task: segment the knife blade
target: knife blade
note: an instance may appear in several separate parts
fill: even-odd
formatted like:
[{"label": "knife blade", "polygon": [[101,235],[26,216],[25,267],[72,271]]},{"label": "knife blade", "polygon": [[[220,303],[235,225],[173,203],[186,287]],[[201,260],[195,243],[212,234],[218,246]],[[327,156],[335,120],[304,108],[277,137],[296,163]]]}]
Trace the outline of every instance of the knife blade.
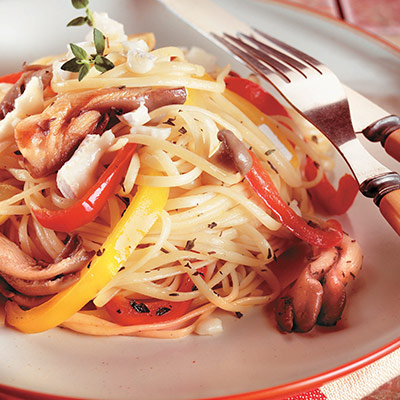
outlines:
[{"label": "knife blade", "polygon": [[343,87],[346,93],[350,108],[350,112],[353,126],[355,132],[364,134],[367,139],[374,142],[381,142],[387,153],[400,162],[400,117],[392,115],[382,108],[351,88],[343,84]]},{"label": "knife blade", "polygon": [[[244,22],[230,14],[225,10],[209,0],[158,0],[163,4],[171,11],[212,42],[225,51],[229,52],[226,47],[211,34],[211,32],[218,35],[225,33],[235,36],[239,32],[251,35],[255,31]],[[349,87],[343,85],[348,98],[353,126],[355,132],[364,134],[367,139],[374,142],[381,142],[387,153],[400,162],[400,118],[396,116],[391,115],[385,110]]]}]

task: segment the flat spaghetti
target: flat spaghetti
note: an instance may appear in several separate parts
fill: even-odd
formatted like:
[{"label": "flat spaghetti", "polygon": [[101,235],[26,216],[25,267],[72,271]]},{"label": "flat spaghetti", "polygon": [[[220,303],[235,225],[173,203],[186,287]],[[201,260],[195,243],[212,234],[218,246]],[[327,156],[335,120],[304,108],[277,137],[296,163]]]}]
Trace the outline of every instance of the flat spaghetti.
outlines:
[{"label": "flat spaghetti", "polygon": [[[321,135],[295,117],[284,115],[269,116],[226,88],[225,80],[230,72],[229,67],[206,73],[204,66],[190,62],[178,47],[152,48],[155,39],[150,33],[127,38],[123,35],[109,40],[104,53],[114,64],[114,68],[103,73],[92,68],[84,79],[78,80],[77,74],[59,68],[72,54],[38,60],[26,75],[25,90],[13,99],[11,110],[4,112],[14,86],[3,84],[2,117],[0,121],[0,199],[1,245],[0,266],[1,292],[7,299],[6,317],[9,324],[25,332],[41,331],[58,325],[89,335],[131,335],[164,338],[178,338],[192,333],[211,334],[221,331],[220,321],[212,314],[218,309],[240,316],[253,306],[267,304],[286,296],[296,305],[297,295],[282,291],[301,274],[286,283],[279,270],[279,257],[290,248],[298,247],[299,239],[272,207],[267,207],[247,175],[217,158],[221,148],[220,132],[228,131],[258,158],[283,202],[296,217],[307,221],[309,229],[319,230],[323,234],[336,232],[316,216],[307,189],[319,185],[325,170],[333,168],[328,146]],[[347,255],[351,262],[346,266],[355,277],[361,265],[361,254],[351,241],[325,262],[324,269],[334,271]],[[97,205],[100,191],[113,179],[110,167],[123,172],[101,207]],[[319,260],[334,247],[307,245],[307,255]],[[314,179],[306,179],[303,171],[308,156],[318,168]],[[281,329],[303,331],[302,322],[295,317],[292,329],[277,319]],[[41,74],[45,70],[50,71],[51,78],[47,87]],[[306,270],[316,265],[299,256]],[[320,267],[314,271],[321,283],[325,274]],[[90,53],[94,43],[87,42],[83,44]],[[69,225],[73,222],[73,230],[63,229],[62,222]],[[95,22],[108,17],[95,13]],[[14,270],[5,268],[6,263],[16,264]],[[77,211],[73,211],[80,201],[83,206]],[[98,207],[90,221],[89,214]],[[75,140],[78,130],[83,136]],[[45,156],[39,157],[39,148]]]}]

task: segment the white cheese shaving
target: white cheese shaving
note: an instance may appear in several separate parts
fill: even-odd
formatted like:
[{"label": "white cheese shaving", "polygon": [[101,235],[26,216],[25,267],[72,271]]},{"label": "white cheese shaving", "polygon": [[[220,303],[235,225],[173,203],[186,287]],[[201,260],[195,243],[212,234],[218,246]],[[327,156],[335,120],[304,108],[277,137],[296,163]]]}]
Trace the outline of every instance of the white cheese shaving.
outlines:
[{"label": "white cheese shaving", "polygon": [[91,134],[87,135],[73,155],[60,169],[57,174],[57,186],[65,198],[74,199],[82,197],[96,182],[96,169],[101,158],[111,145],[115,138],[111,130],[109,130],[100,135]]},{"label": "white cheese shaving", "polygon": [[218,318],[214,317],[210,317],[203,320],[198,323],[195,329],[195,333],[199,335],[207,335],[212,336],[223,332],[223,330],[222,321]]},{"label": "white cheese shaving", "polygon": [[[103,12],[102,13],[94,12],[93,13],[94,27],[101,31],[109,40],[114,41],[118,41],[122,42],[128,40],[128,38],[124,31],[124,25],[109,17],[107,13]],[[93,35],[91,31],[86,39],[91,42]]]},{"label": "white cheese shaving", "polygon": [[144,40],[140,39],[129,42],[124,43],[124,47],[127,52],[127,62],[128,66],[131,71],[136,73],[143,74],[149,72],[154,66],[156,58],[154,55],[148,53],[149,49],[147,44]]},{"label": "white cheese shaving", "polygon": [[53,75],[52,80],[52,84],[62,82],[72,78],[72,72],[63,70],[62,71],[61,66],[65,63],[65,59],[64,61],[55,61],[53,64],[52,69]]},{"label": "white cheese shaving", "polygon": [[148,112],[148,108],[143,104],[145,103],[141,103],[139,107],[136,109],[132,111],[119,116],[119,119],[123,122],[125,122],[132,127],[134,126],[138,126],[143,125],[149,121],[150,117]]},{"label": "white cheese shaving", "polygon": [[32,77],[27,84],[24,93],[15,100],[14,106],[15,106],[14,110],[8,113],[3,120],[0,121],[0,140],[3,140],[14,135],[15,126],[23,119],[31,115],[41,113],[44,107],[43,94],[43,88],[41,80],[37,77]]},{"label": "white cheese shaving", "polygon": [[217,68],[217,60],[215,56],[198,47],[192,46],[185,54],[186,59],[191,63],[202,65],[205,69],[207,73],[214,72]]},{"label": "white cheese shaving", "polygon": [[126,123],[131,127],[130,132],[132,134],[139,134],[144,135],[151,136],[158,139],[166,140],[171,133],[171,128],[167,127],[144,126],[144,124],[148,122],[151,119],[146,106],[142,103],[137,109],[119,116],[120,121]]}]

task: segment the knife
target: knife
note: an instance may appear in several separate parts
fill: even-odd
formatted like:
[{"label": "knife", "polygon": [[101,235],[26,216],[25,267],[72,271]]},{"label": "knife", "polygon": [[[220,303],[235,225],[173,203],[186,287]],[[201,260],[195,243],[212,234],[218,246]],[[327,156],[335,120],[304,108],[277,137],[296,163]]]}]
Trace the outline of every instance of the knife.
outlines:
[{"label": "knife", "polygon": [[[238,31],[245,34],[252,34],[253,30],[247,24],[231,15],[225,10],[209,0],[158,0],[179,17],[200,33],[225,51],[230,52],[220,41],[216,40],[215,35],[220,36],[225,33],[235,36]],[[350,112],[354,130],[357,133],[362,133],[369,140],[375,142],[381,142],[387,153],[400,162],[400,117],[390,114],[380,107],[357,92],[343,85],[347,95],[350,108]]]},{"label": "knife", "polygon": [[343,84],[349,104],[353,128],[356,133],[362,133],[368,139],[373,142],[380,142],[388,154],[400,162],[400,117],[394,115],[390,115],[387,111],[352,89]]}]

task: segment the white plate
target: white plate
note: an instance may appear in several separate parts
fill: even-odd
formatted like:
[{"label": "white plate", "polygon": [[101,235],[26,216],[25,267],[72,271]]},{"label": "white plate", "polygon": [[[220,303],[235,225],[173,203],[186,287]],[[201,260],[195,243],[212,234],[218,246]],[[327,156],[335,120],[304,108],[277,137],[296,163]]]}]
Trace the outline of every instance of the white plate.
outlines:
[{"label": "white plate", "polygon": [[[228,316],[224,318],[224,334],[214,337],[193,336],[174,341],[124,337],[104,338],[83,336],[58,328],[41,334],[25,335],[5,327],[0,327],[0,389],[7,390],[11,387],[60,396],[105,399],[175,399],[206,398],[256,392],[242,397],[252,399],[286,395],[320,384],[368,363],[400,345],[400,290],[400,252],[399,239],[383,220],[372,202],[359,196],[348,216],[342,219],[346,230],[358,239],[366,255],[362,273],[352,287],[344,317],[335,329],[315,329],[309,334],[280,334],[272,320],[258,308],[239,319]],[[219,0],[217,2],[245,21],[287,41],[309,53],[329,65],[345,83],[383,105],[391,112],[400,112],[400,56],[367,36],[325,18],[274,2]],[[43,0],[1,0],[0,5],[0,74],[9,73],[20,69],[22,63],[46,54],[63,52],[69,42],[79,42],[87,28],[65,28],[65,23],[81,13],[71,7],[69,0]],[[227,55],[201,37],[152,0],[98,0],[92,2],[93,9],[108,11],[112,17],[123,22],[128,33],[154,30],[158,38],[158,45],[198,45],[218,55],[221,64],[232,61]],[[399,169],[399,165],[385,156],[376,145],[367,144],[369,149],[378,153],[388,166]],[[233,62],[240,71],[245,70]]]}]

